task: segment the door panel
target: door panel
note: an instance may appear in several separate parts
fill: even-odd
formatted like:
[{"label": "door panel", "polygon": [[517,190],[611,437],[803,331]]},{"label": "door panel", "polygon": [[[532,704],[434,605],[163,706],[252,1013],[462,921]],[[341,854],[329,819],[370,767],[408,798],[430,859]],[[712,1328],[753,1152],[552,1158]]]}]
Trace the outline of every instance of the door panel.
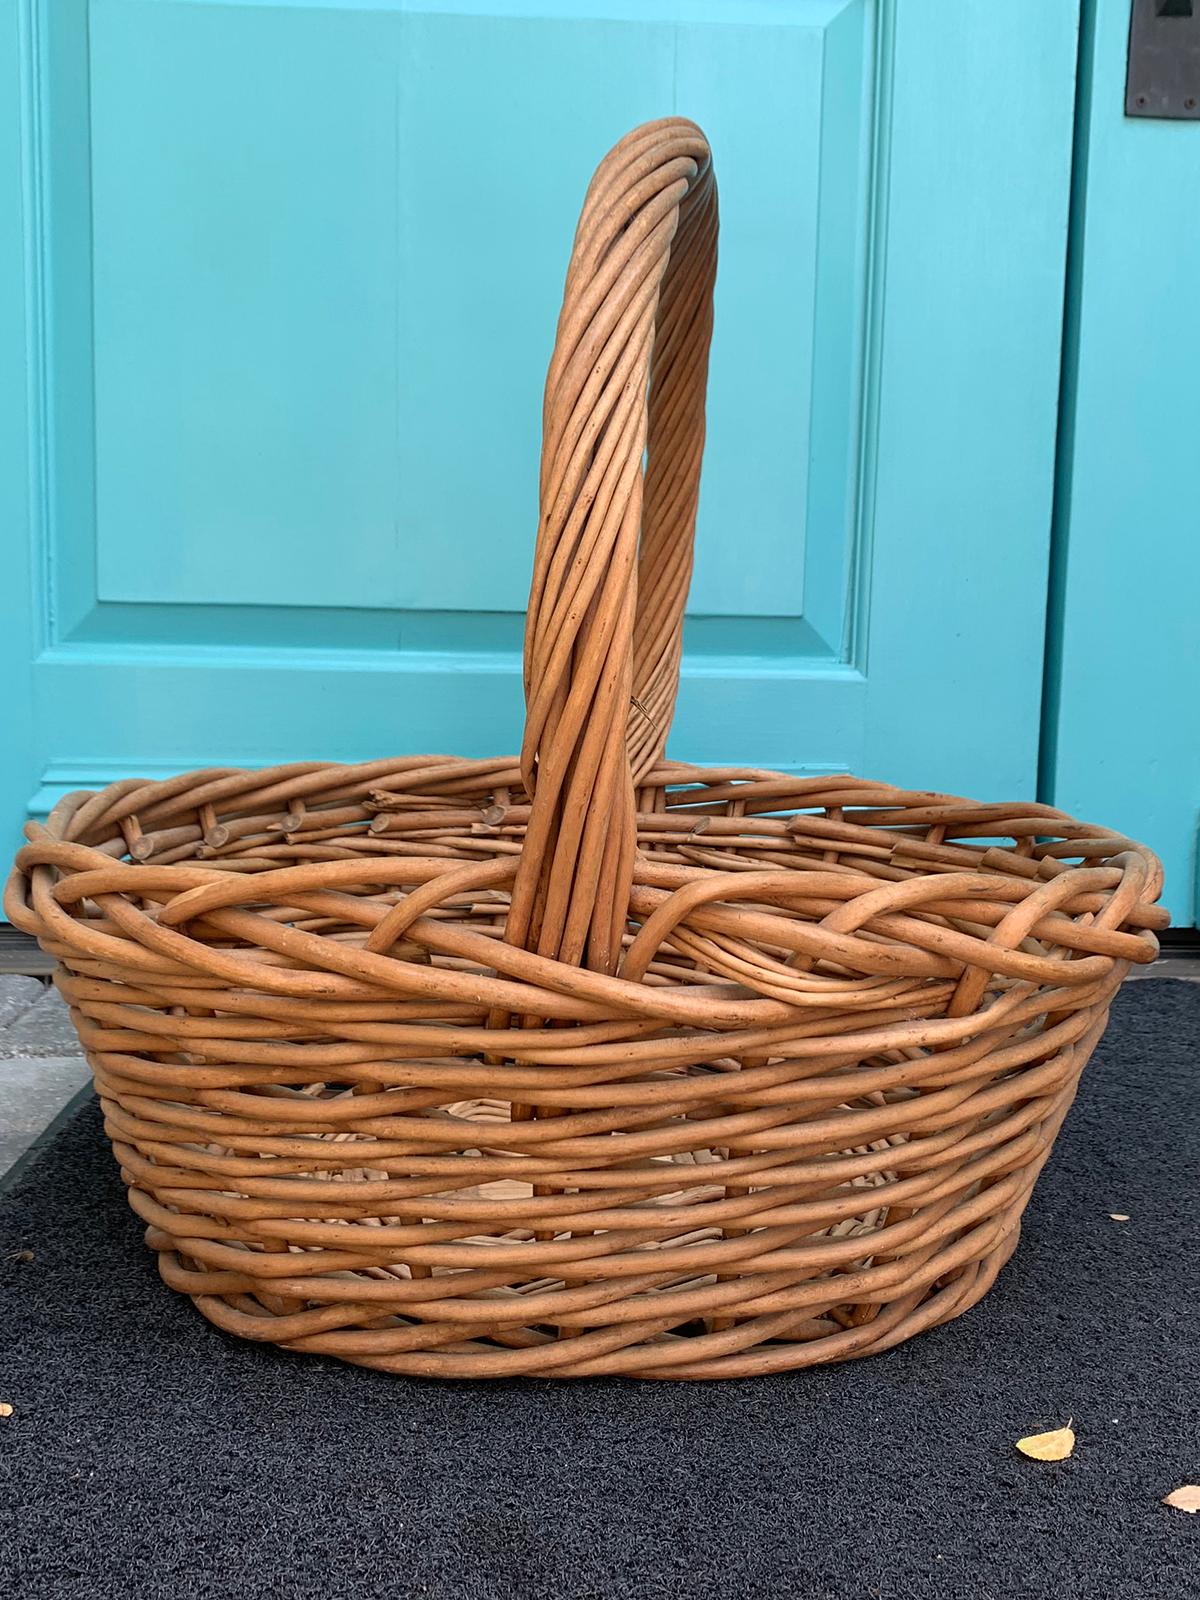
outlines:
[{"label": "door panel", "polygon": [[1195,197],[1200,191],[1200,125],[1124,117],[1128,0],[1101,0],[1090,8],[1082,58],[1085,85],[1072,266],[1070,336],[1055,580],[1055,621],[1051,634],[1046,794],[1057,804],[1143,840],[1162,856],[1166,873],[1164,899],[1178,925],[1195,926],[1200,917],[1196,893],[1197,827],[1200,820],[1200,750],[1196,706],[1200,690],[1200,636],[1195,615],[1200,579],[1196,478],[1200,322],[1195,311],[1200,259]]},{"label": "door panel", "polygon": [[7,44],[15,96],[5,181],[11,333],[28,381],[13,401],[8,493],[23,535],[4,548],[19,611],[4,647],[29,684],[32,713],[4,760],[8,824],[70,787],[206,764],[361,758],[405,749],[507,752],[519,744],[521,619],[534,535],[541,389],[574,222],[594,162],[629,125],[677,110],[704,125],[716,152],[723,221],[706,467],[674,756],[806,770],[848,769],[983,795],[1032,793],[1036,769],[1077,22],[1075,0],[965,0],[949,11],[932,0],[689,0],[542,6],[185,0],[21,0]]}]

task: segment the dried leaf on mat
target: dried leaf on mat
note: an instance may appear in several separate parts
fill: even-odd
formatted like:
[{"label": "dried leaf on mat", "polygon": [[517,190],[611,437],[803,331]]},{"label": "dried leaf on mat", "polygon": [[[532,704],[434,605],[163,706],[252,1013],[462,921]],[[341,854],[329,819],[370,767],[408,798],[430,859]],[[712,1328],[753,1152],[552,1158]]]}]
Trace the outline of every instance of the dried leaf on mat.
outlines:
[{"label": "dried leaf on mat", "polygon": [[1062,1460],[1072,1455],[1077,1437],[1069,1424],[1061,1428],[1024,1437],[1017,1441],[1017,1449],[1027,1456],[1037,1460],[1050,1461]]},{"label": "dried leaf on mat", "polygon": [[1189,1484],[1180,1486],[1164,1497],[1162,1504],[1193,1514],[1200,1512],[1200,1485]]}]

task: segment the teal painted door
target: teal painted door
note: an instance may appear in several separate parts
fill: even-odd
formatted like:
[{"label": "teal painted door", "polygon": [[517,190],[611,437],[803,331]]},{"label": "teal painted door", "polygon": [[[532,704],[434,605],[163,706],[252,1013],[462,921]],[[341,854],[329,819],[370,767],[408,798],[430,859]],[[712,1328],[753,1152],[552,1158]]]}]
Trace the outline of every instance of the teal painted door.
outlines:
[{"label": "teal painted door", "polygon": [[1165,860],[1165,900],[1178,926],[1200,923],[1197,893],[1197,829],[1200,824],[1200,631],[1200,516],[1197,493],[1200,351],[1200,122],[1129,119],[1124,114],[1129,0],[1088,0],[1083,47],[1063,439],[1050,658],[1045,799],[1147,841]]},{"label": "teal painted door", "polygon": [[711,135],[722,193],[723,235],[698,559],[672,755],[801,770],[846,770],[984,796],[1032,795],[1036,779],[1078,20],[1075,0],[597,0],[473,1],[9,0],[0,20],[0,106],[3,651],[7,706],[0,797],[7,833],[66,789],[197,766],[424,751],[509,752],[519,745],[521,627],[535,522],[540,392],[577,210],[594,162],[630,125],[675,111],[697,119]]}]

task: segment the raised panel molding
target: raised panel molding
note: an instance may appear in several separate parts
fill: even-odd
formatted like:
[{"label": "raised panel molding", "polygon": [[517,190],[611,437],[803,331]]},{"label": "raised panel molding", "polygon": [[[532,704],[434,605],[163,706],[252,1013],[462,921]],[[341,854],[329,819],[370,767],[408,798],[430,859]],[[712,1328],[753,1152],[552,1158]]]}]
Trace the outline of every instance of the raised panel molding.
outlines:
[{"label": "raised panel molding", "polygon": [[[687,647],[708,656],[829,664],[853,660],[867,567],[859,475],[863,418],[872,416],[868,247],[878,127],[880,37],[888,31],[874,0],[790,0],[784,4],[598,6],[585,18],[567,4],[463,14],[453,5],[184,4],[168,0],[25,0],[37,21],[39,121],[29,132],[45,176],[48,506],[46,516],[48,645],[145,644],[180,657],[210,648],[518,651],[535,522],[540,391],[575,213],[596,155],[631,122],[677,108],[710,131],[726,196],[707,460]],[[618,85],[617,96],[578,96],[579,81]]]}]

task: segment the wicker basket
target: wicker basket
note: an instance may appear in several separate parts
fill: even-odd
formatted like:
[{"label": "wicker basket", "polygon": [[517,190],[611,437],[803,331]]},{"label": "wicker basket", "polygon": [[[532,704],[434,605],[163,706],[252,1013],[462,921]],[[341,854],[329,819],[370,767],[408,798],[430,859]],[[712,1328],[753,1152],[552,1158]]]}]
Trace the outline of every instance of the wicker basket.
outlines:
[{"label": "wicker basket", "polygon": [[707,1378],[779,1371],[878,1351],[959,1314],[982,1296],[1017,1243],[1021,1215],[1128,965],[1156,956],[1161,868],[1145,848],[1036,804],[984,805],[855,779],[693,768],[662,759],[676,688],[698,487],[717,228],[716,192],[706,140],[693,124],[672,118],[631,132],[597,169],[576,237],[546,390],[540,520],[525,647],[526,733],[520,761],[427,757],[197,773],[67,796],[21,852],[4,905],[50,954],[91,1065],[117,1160],[165,1280],[226,1331],[401,1373],[456,1377],[536,1375]]}]

